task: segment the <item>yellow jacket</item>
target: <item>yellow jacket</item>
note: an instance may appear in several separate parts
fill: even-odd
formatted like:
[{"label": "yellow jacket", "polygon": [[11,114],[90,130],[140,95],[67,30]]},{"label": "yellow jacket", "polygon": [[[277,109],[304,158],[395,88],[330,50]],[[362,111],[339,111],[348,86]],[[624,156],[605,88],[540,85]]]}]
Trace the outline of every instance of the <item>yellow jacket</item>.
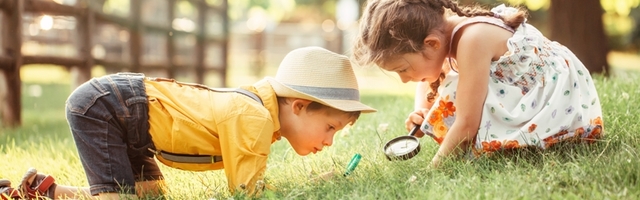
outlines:
[{"label": "yellow jacket", "polygon": [[149,103],[149,113],[150,133],[157,151],[164,151],[177,154],[204,155],[222,155],[222,162],[207,164],[175,163],[158,156],[158,160],[171,167],[187,170],[196,171],[224,169],[228,180],[229,188],[233,193],[236,189],[246,188],[249,192],[253,193],[257,181],[262,180],[266,167],[267,157],[270,152],[270,144],[280,139],[278,113],[278,105],[276,95],[272,87],[267,81],[263,80],[251,86],[241,87],[258,95],[262,100],[264,105],[242,94],[231,92],[217,92],[165,79],[161,80],[145,79],[145,85]]}]

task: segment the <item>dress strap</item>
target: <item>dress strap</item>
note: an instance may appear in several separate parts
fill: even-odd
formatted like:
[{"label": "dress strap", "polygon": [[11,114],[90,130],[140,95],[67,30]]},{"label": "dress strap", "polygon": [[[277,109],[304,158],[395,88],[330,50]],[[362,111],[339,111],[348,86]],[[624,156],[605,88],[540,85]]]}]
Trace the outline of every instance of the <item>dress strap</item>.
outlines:
[{"label": "dress strap", "polygon": [[[497,17],[479,16],[475,17],[469,18],[468,19],[460,23],[453,29],[449,42],[449,50],[448,54],[451,54],[452,41],[454,37],[458,30],[459,30],[463,27],[471,24],[480,23],[486,23],[495,25],[501,27],[510,32],[515,33],[514,29],[505,24],[503,20]],[[452,59],[448,57],[449,64],[451,69],[457,73],[459,72],[457,70],[453,68]]]}]

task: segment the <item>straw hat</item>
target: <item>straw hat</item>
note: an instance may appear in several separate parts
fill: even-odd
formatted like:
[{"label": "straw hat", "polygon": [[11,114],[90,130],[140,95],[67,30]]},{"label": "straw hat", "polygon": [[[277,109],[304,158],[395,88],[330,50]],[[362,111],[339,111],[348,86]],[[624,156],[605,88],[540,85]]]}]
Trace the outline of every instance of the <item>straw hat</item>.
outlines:
[{"label": "straw hat", "polygon": [[282,97],[288,97],[304,99],[314,101],[340,110],[349,112],[353,111],[370,112],[375,112],[376,110],[360,102],[360,97],[358,84],[349,59],[346,56],[335,53],[320,47],[306,47],[296,49],[287,54],[281,63],[276,74],[275,78],[268,77],[266,78],[272,86],[277,96]]}]

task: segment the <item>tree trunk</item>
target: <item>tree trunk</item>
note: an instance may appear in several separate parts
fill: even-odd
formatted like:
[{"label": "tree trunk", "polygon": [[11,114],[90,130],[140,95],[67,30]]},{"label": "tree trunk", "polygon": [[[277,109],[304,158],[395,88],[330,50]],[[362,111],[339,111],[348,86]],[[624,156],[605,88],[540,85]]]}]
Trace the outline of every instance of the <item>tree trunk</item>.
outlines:
[{"label": "tree trunk", "polygon": [[4,15],[2,19],[3,26],[0,34],[2,41],[2,48],[4,48],[5,54],[10,57],[12,62],[6,63],[6,66],[0,66],[0,76],[4,76],[0,80],[5,81],[6,97],[0,104],[2,112],[2,125],[6,127],[19,127],[22,123],[21,106],[22,108],[21,97],[21,89],[20,68],[22,65],[22,55],[21,51],[22,43],[22,15],[24,11],[24,1],[14,1],[8,9],[2,10],[1,15]]},{"label": "tree trunk", "polygon": [[609,50],[602,19],[603,11],[599,0],[551,0],[551,5],[549,11],[549,20],[551,31],[550,39],[557,41],[566,46],[578,57],[591,73],[603,73],[607,76],[610,71],[607,61],[607,54]]}]

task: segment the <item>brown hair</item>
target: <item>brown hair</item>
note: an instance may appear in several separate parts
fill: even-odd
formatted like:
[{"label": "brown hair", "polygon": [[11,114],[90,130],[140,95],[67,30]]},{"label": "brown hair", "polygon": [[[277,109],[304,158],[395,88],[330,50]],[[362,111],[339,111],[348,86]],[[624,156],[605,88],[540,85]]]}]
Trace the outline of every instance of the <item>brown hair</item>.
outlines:
[{"label": "brown hair", "polygon": [[[385,62],[393,59],[402,54],[420,52],[424,47],[423,40],[430,34],[443,31],[445,18],[445,12],[447,8],[459,16],[469,17],[480,16],[494,16],[493,12],[478,5],[468,6],[459,6],[456,2],[449,0],[370,0],[364,10],[360,23],[360,31],[355,41],[353,52],[353,59],[360,65],[367,65],[374,64],[381,65]],[[508,16],[499,16],[507,25],[515,29],[523,23],[527,16],[525,11],[520,10],[518,13]],[[437,93],[437,88],[445,77],[444,73],[441,73],[439,79],[430,84],[431,92],[427,96],[428,101],[432,103]]]},{"label": "brown hair", "polygon": [[[310,112],[319,111],[326,111],[324,112],[330,115],[345,114],[349,115],[349,118],[352,119],[350,123],[352,125],[354,124],[357,119],[358,119],[361,113],[361,111],[356,111],[348,112],[339,110],[314,101],[313,101],[307,106],[306,110]],[[291,101],[295,99],[296,98],[282,97],[277,97],[278,104],[281,105],[288,105]]]}]

